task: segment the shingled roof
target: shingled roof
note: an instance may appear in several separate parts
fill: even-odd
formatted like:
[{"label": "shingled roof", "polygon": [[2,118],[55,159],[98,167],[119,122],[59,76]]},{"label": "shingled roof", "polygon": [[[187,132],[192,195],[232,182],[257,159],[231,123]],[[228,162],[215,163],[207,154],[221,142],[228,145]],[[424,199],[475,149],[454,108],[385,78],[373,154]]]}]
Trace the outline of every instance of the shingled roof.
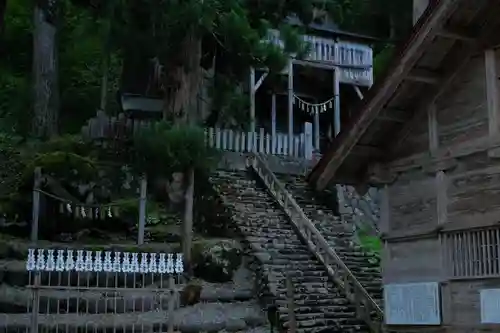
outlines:
[{"label": "shingled roof", "polygon": [[379,79],[359,104],[355,106],[352,121],[345,126],[324,155],[308,176],[310,183],[319,190],[323,189],[332,179],[337,182],[352,183],[363,181],[369,164],[378,161],[382,162],[393,159],[401,149],[400,143],[408,136],[411,126],[446,89],[473,55],[486,47],[499,27],[500,2],[492,0],[440,0],[432,2],[420,18],[407,41],[399,49],[384,76]]}]

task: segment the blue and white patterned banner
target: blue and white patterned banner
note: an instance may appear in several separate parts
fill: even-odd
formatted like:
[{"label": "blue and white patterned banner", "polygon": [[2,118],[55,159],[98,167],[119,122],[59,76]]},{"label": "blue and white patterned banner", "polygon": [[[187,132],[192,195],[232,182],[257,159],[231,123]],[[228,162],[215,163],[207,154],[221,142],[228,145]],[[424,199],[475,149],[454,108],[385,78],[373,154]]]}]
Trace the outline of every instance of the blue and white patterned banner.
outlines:
[{"label": "blue and white patterned banner", "polygon": [[61,272],[65,271],[90,272],[157,273],[164,274],[183,273],[184,269],[183,264],[183,257],[181,253],[171,254],[173,253],[144,253],[101,251],[37,249],[29,249],[26,265],[27,271],[54,271]]}]

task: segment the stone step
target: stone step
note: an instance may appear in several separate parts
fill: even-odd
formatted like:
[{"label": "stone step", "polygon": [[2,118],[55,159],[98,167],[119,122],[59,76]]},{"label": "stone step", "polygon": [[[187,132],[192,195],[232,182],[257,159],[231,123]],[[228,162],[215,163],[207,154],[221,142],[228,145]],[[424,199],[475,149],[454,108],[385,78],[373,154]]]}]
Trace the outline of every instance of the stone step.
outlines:
[{"label": "stone step", "polygon": [[[188,331],[192,332],[225,330],[230,331],[238,331],[253,327],[257,327],[265,325],[267,321],[265,315],[256,302],[241,302],[239,303],[199,303],[193,306],[179,308],[172,313],[172,317],[175,329],[179,331]],[[64,328],[64,332],[82,331],[89,327],[89,332],[100,330],[116,328],[116,332],[127,332],[132,331],[141,332],[145,328],[144,332],[167,332],[169,316],[168,311],[160,310],[155,311],[99,314],[76,313],[44,314],[38,314],[38,320],[39,328],[44,332],[49,328],[57,327],[60,329]],[[5,332],[7,328],[12,329],[16,328],[21,329],[28,328],[31,322],[32,313],[10,314],[0,314],[0,331]]]},{"label": "stone step", "polygon": [[[226,173],[221,177],[213,181],[218,183],[224,204],[233,210],[233,219],[256,256],[262,264],[261,272],[267,277],[268,286],[275,294],[275,302],[284,305],[279,309],[282,317],[286,309],[286,302],[285,273],[289,271],[294,287],[294,302],[299,305],[297,321],[300,332],[312,332],[330,327],[330,333],[333,324],[332,319],[339,319],[339,332],[343,325],[345,331],[358,331],[357,327],[365,327],[363,323],[357,319],[349,303],[337,287],[329,280],[324,267],[309,251],[299,238],[285,214],[266,190],[256,182],[242,182],[243,174],[235,175]],[[337,307],[338,314],[330,315],[321,310],[326,307]],[[330,226],[330,231],[344,235],[342,228],[336,226]],[[346,309],[346,320],[342,320],[341,309]],[[345,321],[350,318],[353,322]],[[300,307],[300,303],[307,306]]]}]

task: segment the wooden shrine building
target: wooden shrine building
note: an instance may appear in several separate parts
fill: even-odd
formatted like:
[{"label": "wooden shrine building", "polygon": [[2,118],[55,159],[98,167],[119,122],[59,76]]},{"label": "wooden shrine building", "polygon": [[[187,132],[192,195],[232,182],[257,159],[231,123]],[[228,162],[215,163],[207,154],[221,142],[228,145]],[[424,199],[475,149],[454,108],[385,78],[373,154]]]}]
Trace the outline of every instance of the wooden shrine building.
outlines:
[{"label": "wooden shrine building", "polygon": [[330,182],[374,185],[383,188],[380,229],[384,233],[383,272],[385,300],[385,319],[390,332],[445,332],[461,333],[500,332],[500,41],[500,0],[435,0],[429,4],[416,24],[410,38],[395,57],[385,76],[377,80],[356,110],[352,122],[343,128],[327,152],[309,175],[309,182],[321,191]]},{"label": "wooden shrine building", "polygon": [[[304,144],[311,144],[310,151],[321,152],[320,140],[340,131],[341,123],[347,119],[347,114],[341,113],[341,86],[350,86],[355,89],[350,89],[357,99],[362,95],[362,90],[371,86],[373,82],[373,54],[370,44],[373,38],[340,30],[323,11],[316,10],[314,15],[316,19],[306,27],[298,18],[292,16],[287,18],[288,24],[304,27],[307,34],[302,36],[304,42],[309,44],[311,52],[303,59],[297,59],[293,54],[289,59],[288,64],[281,73],[286,78],[283,85],[270,84],[265,80],[268,74],[266,69],[250,69],[250,83],[249,87],[250,103],[250,132],[256,132],[259,127],[264,128],[264,132],[270,134],[273,146],[275,141],[280,142],[279,137],[285,135],[284,144],[289,147],[289,155],[310,158],[296,153],[290,148],[294,146],[295,137],[302,135],[312,140]],[[282,47],[284,44],[279,31],[272,29],[266,41]]]}]

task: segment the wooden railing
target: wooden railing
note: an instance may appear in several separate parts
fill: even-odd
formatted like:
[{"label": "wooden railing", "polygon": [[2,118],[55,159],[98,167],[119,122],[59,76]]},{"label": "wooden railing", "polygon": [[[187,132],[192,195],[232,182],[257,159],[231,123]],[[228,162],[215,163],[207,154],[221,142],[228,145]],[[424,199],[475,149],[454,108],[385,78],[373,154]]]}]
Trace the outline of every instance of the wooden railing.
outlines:
[{"label": "wooden railing", "polygon": [[443,260],[449,279],[486,278],[500,277],[500,227],[493,227],[484,229],[451,231],[443,233],[441,238],[443,253]]},{"label": "wooden railing", "polygon": [[[310,35],[303,35],[302,40],[310,45],[310,51],[305,60],[325,63],[340,67],[340,81],[346,83],[356,83],[362,85],[371,85],[373,81],[373,51],[370,46],[357,43],[341,41],[336,42],[332,39]],[[284,43],[280,36],[280,31],[271,29],[268,34],[267,41],[277,46],[284,47]]]},{"label": "wooden railing", "polygon": [[357,314],[359,318],[365,321],[373,333],[378,333],[382,332],[383,319],[383,311],[357,279],[351,271],[331,247],[298,205],[291,195],[279,181],[260,156],[253,154],[247,160],[247,166],[255,171],[259,176],[290,219],[297,231],[306,243],[309,249],[325,267],[329,275],[337,285],[342,288],[350,302],[356,305]]},{"label": "wooden railing", "polygon": [[273,135],[266,133],[263,128],[255,132],[246,132],[229,129],[213,128],[207,128],[205,131],[207,145],[212,148],[223,150],[238,152],[255,152],[276,155],[283,155],[308,159],[312,159],[312,137],[310,133],[303,133],[293,136],[293,143],[290,147],[288,134],[284,133],[276,133]]},{"label": "wooden railing", "polygon": [[[219,128],[205,128],[205,137],[206,143],[209,147],[227,151],[242,152],[255,152],[276,155],[282,155],[306,159],[308,160],[312,159],[313,143],[312,133],[306,130],[309,126],[304,126],[304,133],[294,135],[292,139],[292,145],[290,145],[288,133],[275,133],[275,135],[266,132],[261,128],[255,132],[245,132],[236,130]],[[98,111],[96,116],[88,120],[86,124],[81,128],[81,133],[84,138],[92,140],[112,139],[129,137],[134,135],[143,129],[151,128],[154,123],[154,120],[141,120],[128,118],[125,114],[121,113],[116,117],[109,117],[103,111]]]}]

